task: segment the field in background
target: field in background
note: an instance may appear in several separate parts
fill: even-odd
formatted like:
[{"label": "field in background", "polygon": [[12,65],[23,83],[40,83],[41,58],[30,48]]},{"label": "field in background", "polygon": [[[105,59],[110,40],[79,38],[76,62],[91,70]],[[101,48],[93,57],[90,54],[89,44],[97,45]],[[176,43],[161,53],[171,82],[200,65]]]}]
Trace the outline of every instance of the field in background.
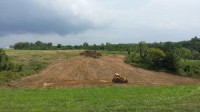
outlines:
[{"label": "field in background", "polygon": [[118,54],[127,55],[128,52],[122,51],[109,51],[103,50],[105,51],[98,51],[104,54]]},{"label": "field in background", "polygon": [[82,51],[80,50],[6,50],[6,53],[9,57],[11,62],[18,66],[22,66],[21,67],[22,70],[20,72],[12,71],[4,71],[0,72],[0,84],[14,80],[18,78],[26,76],[37,73],[48,65],[59,60],[64,59],[70,58],[78,55]]},{"label": "field in background", "polygon": [[122,112],[131,111],[151,111],[155,112],[156,111],[160,112],[169,111],[185,112],[198,111],[200,110],[200,86],[168,86],[152,87],[146,86],[148,87],[142,86],[144,87],[95,87],[79,88],[57,89],[0,89],[0,110],[3,111],[63,111],[71,111],[69,112],[78,111],[86,112],[91,111],[118,111]]}]

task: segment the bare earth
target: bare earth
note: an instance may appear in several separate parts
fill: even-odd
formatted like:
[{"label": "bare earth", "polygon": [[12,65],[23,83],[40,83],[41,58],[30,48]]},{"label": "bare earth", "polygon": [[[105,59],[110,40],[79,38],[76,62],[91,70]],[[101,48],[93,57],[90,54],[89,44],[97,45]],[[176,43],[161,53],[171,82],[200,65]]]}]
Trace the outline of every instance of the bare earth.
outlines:
[{"label": "bare earth", "polygon": [[[69,87],[92,86],[116,86],[120,85],[124,86],[143,85],[183,85],[200,84],[200,79],[194,79],[185,77],[181,77],[173,75],[168,73],[160,72],[156,72],[135,67],[129,65],[123,62],[125,57],[121,55],[110,55],[108,56],[104,56],[100,58],[96,59],[85,57],[80,56],[65,60],[61,60],[58,62],[51,65],[45,69],[40,72],[40,73],[33,76],[26,77],[22,79],[12,82],[9,85],[12,87],[24,87],[37,88],[56,87],[60,88],[65,87]],[[129,82],[126,84],[114,84],[112,83],[112,79],[115,73],[119,73],[120,75],[127,76]]]}]

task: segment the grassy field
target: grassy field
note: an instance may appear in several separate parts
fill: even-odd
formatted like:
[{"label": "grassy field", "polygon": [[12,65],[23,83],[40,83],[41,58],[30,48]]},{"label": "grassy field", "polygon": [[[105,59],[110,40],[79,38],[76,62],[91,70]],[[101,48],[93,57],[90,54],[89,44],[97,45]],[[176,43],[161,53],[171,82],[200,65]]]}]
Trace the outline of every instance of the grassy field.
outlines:
[{"label": "grassy field", "polygon": [[20,72],[12,71],[1,71],[0,74],[0,84],[14,80],[18,78],[26,76],[37,73],[42,69],[43,69],[48,65],[61,59],[65,59],[73,57],[79,55],[79,53],[82,51],[78,50],[45,50],[47,51],[43,50],[6,50],[6,54],[9,56],[10,60],[13,64],[17,66],[21,66],[21,70],[22,69]]},{"label": "grassy field", "polygon": [[56,61],[60,59],[65,59],[75,56],[80,55],[78,54],[82,51],[80,50],[6,50],[6,54],[10,57],[11,61],[15,63],[16,64],[20,64],[27,65],[32,62],[40,62],[51,63]]},{"label": "grassy field", "polygon": [[103,111],[107,112],[114,111],[124,112],[129,111],[133,112],[134,111],[144,111],[161,112],[168,111],[187,112],[196,111],[196,112],[200,110],[200,86],[165,86],[161,87],[91,87],[83,88],[49,89],[0,89],[0,110],[3,111],[20,111],[18,112],[25,111],[54,111],[58,112],[58,111],[62,112],[67,111],[71,112],[76,111],[86,112],[91,111]]}]

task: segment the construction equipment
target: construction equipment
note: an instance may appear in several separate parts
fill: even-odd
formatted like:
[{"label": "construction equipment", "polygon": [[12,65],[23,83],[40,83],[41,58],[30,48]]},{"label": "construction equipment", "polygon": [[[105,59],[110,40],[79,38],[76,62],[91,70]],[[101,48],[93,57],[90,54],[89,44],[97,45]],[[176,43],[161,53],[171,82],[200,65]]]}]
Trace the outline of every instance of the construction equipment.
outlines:
[{"label": "construction equipment", "polygon": [[128,81],[126,77],[122,76],[117,73],[116,72],[112,80],[113,83],[128,83]]}]

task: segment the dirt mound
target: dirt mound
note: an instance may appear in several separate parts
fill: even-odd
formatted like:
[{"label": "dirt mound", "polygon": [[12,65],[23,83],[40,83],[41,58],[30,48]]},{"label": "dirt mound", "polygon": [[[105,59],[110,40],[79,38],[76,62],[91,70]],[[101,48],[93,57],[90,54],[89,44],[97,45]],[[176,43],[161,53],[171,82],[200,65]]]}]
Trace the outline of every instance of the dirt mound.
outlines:
[{"label": "dirt mound", "polygon": [[85,51],[79,54],[86,57],[98,58],[102,56],[102,54],[98,52],[94,51]]},{"label": "dirt mound", "polygon": [[[110,55],[108,56],[104,56],[100,58],[76,57],[66,60],[61,60],[58,62],[51,65],[42,71],[40,73],[33,76],[26,77],[22,79],[16,81],[9,84],[13,87],[29,87],[34,88],[57,87],[88,86],[101,85],[105,85],[105,86],[109,85],[113,86],[118,85],[124,85],[122,86],[133,85],[178,85],[195,84],[199,84],[200,80],[199,79],[195,79],[183,77],[176,76],[171,74],[160,72],[156,72],[130,66],[130,65],[124,63],[124,56],[120,55]],[[115,73],[118,73],[123,75],[124,76],[128,77],[128,83],[124,84],[114,84],[112,81],[113,77]]]}]

